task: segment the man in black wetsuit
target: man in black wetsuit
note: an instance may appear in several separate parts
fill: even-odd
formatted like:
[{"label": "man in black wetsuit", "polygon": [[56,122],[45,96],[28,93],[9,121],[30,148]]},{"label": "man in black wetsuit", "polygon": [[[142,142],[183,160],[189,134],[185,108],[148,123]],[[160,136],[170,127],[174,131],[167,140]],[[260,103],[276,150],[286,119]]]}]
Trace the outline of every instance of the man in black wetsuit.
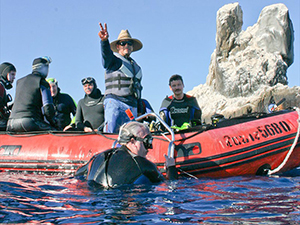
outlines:
[{"label": "man in black wetsuit", "polygon": [[197,125],[201,123],[201,110],[199,106],[195,97],[185,94],[183,91],[184,86],[182,77],[176,74],[172,76],[169,80],[169,85],[170,89],[174,94],[166,97],[163,101],[160,108],[160,117],[170,126],[174,126],[181,127],[184,123],[188,123],[194,121]]},{"label": "man in black wetsuit", "polygon": [[[32,73],[22,78],[17,81],[16,91],[14,105],[8,121],[7,128],[8,131],[19,132],[32,131],[55,130],[55,123],[54,118],[55,112],[53,102],[51,95],[50,88],[48,83],[45,79],[48,75],[49,69],[49,65],[51,62],[51,58],[46,56],[34,59],[32,66]],[[44,117],[46,118],[49,123],[45,122]]]},{"label": "man in black wetsuit", "polygon": [[[157,168],[155,164],[146,159],[148,149],[152,149],[152,136],[146,124],[133,121],[123,125],[120,129],[118,140],[121,145],[119,148],[111,149],[94,156],[86,165],[78,169],[75,175],[85,175],[90,186],[95,187],[99,187],[97,186],[108,188],[116,187],[125,184],[148,184],[162,182],[164,178]],[[177,171],[175,167],[175,159],[165,156],[166,160],[167,174],[167,179],[177,179]]]},{"label": "man in black wetsuit", "polygon": [[56,126],[58,130],[62,130],[68,125],[71,123],[71,113],[74,117],[76,113],[76,104],[71,96],[65,93],[61,93],[59,88],[58,85],[58,81],[54,78],[48,78],[47,81],[48,82],[50,86],[51,94],[55,108],[55,116]]},{"label": "man in black wetsuit", "polygon": [[81,80],[85,94],[84,98],[79,101],[77,106],[75,123],[78,130],[83,130],[86,132],[98,131],[97,130],[101,125],[103,125],[104,119],[104,109],[103,105],[104,97],[101,92],[97,87],[97,85],[95,79],[91,77],[88,77]]},{"label": "man in black wetsuit", "polygon": [[15,78],[16,74],[16,69],[14,65],[10,63],[6,62],[5,62],[0,65],[0,131],[5,131],[6,129],[8,118],[9,118],[11,105],[9,106],[8,107],[7,103],[12,100],[9,94],[6,93],[6,90],[12,88],[12,84]]}]

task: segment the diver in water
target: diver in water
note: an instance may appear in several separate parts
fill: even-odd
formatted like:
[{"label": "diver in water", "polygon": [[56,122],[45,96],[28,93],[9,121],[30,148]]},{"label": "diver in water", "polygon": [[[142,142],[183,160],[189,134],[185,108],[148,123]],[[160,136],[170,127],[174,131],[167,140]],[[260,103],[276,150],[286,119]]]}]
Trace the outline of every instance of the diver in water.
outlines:
[{"label": "diver in water", "polygon": [[[148,128],[145,124],[134,121],[121,126],[119,134],[118,141],[121,145],[121,147],[108,150],[96,155],[85,165],[77,170],[76,175],[78,176],[82,175],[86,176],[88,183],[91,187],[98,187],[111,188],[126,184],[149,184],[161,182],[164,178],[157,168],[155,164],[145,158],[150,148],[152,150],[152,136]],[[175,160],[165,155],[166,160],[167,176],[168,179],[172,180],[177,178],[177,170],[175,167]]]},{"label": "diver in water", "polygon": [[12,100],[10,95],[6,94],[6,90],[10,89],[12,88],[12,84],[15,78],[16,74],[16,69],[14,65],[10,63],[6,62],[5,62],[0,65],[0,131],[5,131],[6,129],[8,119],[10,114],[10,110],[12,105],[9,106],[6,104]]}]

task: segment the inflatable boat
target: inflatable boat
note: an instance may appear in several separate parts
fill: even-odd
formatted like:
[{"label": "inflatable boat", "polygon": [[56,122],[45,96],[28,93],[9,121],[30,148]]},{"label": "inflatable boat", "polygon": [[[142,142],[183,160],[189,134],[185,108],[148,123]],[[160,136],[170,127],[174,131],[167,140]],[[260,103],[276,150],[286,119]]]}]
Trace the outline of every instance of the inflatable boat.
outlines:
[{"label": "inflatable boat", "polygon": [[[174,157],[180,175],[196,177],[224,177],[246,175],[257,175],[281,173],[300,166],[299,118],[299,109],[291,109],[268,114],[262,113],[256,113],[229,119],[225,119],[214,124],[203,124],[183,131],[175,132],[162,121],[157,114],[152,113],[141,116],[137,120],[142,119],[147,116],[156,116],[159,123],[166,127],[162,130],[153,131],[153,149],[150,149],[147,158],[156,164],[163,174],[165,173],[164,162],[164,154]],[[111,134],[97,132],[93,133],[48,131],[50,132],[16,133],[0,132],[0,171],[14,171],[71,174],[79,167],[86,163],[93,155],[113,147],[117,144],[117,134]]]}]

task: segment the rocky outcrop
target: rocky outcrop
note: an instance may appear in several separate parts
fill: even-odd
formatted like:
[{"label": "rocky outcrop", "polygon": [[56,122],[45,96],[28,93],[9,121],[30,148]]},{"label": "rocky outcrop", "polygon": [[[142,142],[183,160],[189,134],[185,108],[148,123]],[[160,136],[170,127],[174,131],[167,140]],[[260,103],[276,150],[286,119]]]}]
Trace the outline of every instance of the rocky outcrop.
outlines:
[{"label": "rocky outcrop", "polygon": [[300,87],[288,88],[287,69],[293,62],[293,49],[294,33],[292,23],[290,19],[287,7],[283,4],[277,4],[265,7],[261,12],[256,24],[242,31],[243,17],[243,13],[239,3],[232,3],[224,6],[218,10],[217,15],[216,49],[212,52],[208,76],[204,85],[200,85],[188,93],[197,97],[198,102],[203,112],[203,120],[210,122],[210,117],[215,113],[219,113],[225,115],[226,117],[239,116],[248,112],[260,112],[265,111],[272,95],[277,102],[283,98],[287,98],[283,105],[284,107],[295,106],[300,106]]}]

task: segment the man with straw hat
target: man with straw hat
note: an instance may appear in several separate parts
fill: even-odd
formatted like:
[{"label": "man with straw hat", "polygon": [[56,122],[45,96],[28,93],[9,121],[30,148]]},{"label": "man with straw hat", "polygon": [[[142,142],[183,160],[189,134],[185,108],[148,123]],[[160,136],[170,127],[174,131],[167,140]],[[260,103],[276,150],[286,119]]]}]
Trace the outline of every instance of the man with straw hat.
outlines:
[{"label": "man with straw hat", "polygon": [[117,39],[110,44],[108,40],[109,35],[107,29],[107,25],[99,23],[100,27],[100,31],[98,34],[101,40],[101,49],[103,61],[103,65],[105,69],[105,95],[106,97],[104,101],[105,115],[105,121],[106,125],[104,131],[111,133],[118,133],[120,125],[130,120],[124,110],[130,109],[135,117],[136,117],[140,106],[142,85],[141,86],[142,72],[140,67],[130,56],[132,52],[140,50],[143,45],[138,39],[132,38],[128,30],[122,30]]}]

